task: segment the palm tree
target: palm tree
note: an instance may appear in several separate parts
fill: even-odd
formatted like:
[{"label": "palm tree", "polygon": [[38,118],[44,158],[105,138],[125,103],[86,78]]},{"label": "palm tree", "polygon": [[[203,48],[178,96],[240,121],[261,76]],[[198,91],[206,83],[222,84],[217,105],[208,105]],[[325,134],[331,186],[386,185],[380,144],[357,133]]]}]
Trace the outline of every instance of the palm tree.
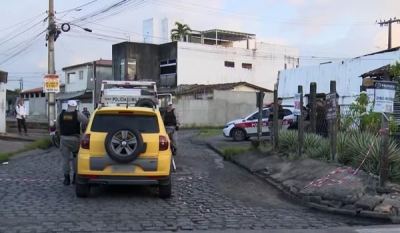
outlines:
[{"label": "palm tree", "polygon": [[175,22],[175,24],[176,28],[172,29],[171,32],[171,40],[174,41],[184,41],[185,36],[190,35],[191,29],[187,24],[183,24],[178,22]]}]

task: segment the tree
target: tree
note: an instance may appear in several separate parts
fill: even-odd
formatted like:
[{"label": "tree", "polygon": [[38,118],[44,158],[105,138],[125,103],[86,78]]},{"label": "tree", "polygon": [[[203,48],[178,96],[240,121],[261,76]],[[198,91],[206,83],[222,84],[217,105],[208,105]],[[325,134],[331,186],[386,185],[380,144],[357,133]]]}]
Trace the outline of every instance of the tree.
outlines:
[{"label": "tree", "polygon": [[15,91],[14,92],[18,94],[22,91],[18,88],[17,88],[13,90]]},{"label": "tree", "polygon": [[398,61],[396,61],[396,63],[390,66],[389,74],[390,72],[390,74],[393,78],[395,80],[398,82],[396,93],[396,98],[399,99],[400,97],[400,62]]},{"label": "tree", "polygon": [[178,22],[175,22],[175,24],[176,28],[172,29],[171,32],[171,40],[174,41],[184,41],[185,36],[190,35],[191,29],[187,24],[183,24]]}]

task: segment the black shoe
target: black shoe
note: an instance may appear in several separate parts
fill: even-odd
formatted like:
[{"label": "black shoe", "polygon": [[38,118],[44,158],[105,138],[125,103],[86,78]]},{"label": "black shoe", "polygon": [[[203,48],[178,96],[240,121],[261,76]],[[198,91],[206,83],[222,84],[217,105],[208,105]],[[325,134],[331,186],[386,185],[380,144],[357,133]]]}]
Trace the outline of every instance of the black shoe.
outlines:
[{"label": "black shoe", "polygon": [[76,181],[76,175],[74,172],[71,184],[74,185],[75,185]]},{"label": "black shoe", "polygon": [[64,179],[63,184],[67,186],[68,185],[70,185],[70,178],[69,174],[65,174],[67,175],[64,175]]},{"label": "black shoe", "polygon": [[177,148],[174,148],[172,151],[173,156],[174,155],[177,155]]}]

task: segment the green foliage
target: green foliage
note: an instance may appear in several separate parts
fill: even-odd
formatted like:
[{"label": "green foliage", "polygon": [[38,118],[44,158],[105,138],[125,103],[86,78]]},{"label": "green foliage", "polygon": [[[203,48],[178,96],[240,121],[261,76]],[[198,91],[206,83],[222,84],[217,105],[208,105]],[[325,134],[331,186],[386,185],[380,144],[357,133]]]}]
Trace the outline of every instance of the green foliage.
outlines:
[{"label": "green foliage", "polygon": [[225,156],[230,157],[231,157],[238,154],[243,153],[246,149],[242,147],[231,147],[223,149],[223,151],[222,151]]},{"label": "green foliage", "polygon": [[296,152],[298,149],[298,132],[293,130],[280,130],[279,133],[279,144],[280,148],[284,151],[291,152]]},{"label": "green foliage", "polygon": [[8,161],[11,156],[21,153],[36,149],[43,149],[43,150],[51,148],[53,146],[51,138],[42,138],[31,143],[16,151],[11,152],[7,153],[0,153],[0,162],[3,162]]},{"label": "green foliage", "polygon": [[394,80],[397,80],[398,84],[396,92],[396,99],[399,100],[400,96],[400,62],[398,61],[396,61],[396,63],[392,65],[391,64],[390,70],[389,72],[392,77],[394,77]]},{"label": "green foliage", "polygon": [[[362,167],[364,171],[379,175],[379,164],[381,140],[379,136],[375,139],[375,134],[370,132],[355,132],[350,131],[346,132],[339,132],[337,137],[338,149],[338,159],[340,163],[356,168],[361,164],[371,147],[371,149]],[[306,133],[304,137],[304,156],[309,158],[320,159],[324,161],[330,161],[330,140],[315,134]],[[400,146],[395,139],[391,138],[389,141],[388,159],[389,163],[389,177],[396,180],[400,180]],[[282,152],[294,152],[297,148],[297,131],[285,130],[280,131],[280,148]],[[290,145],[295,145],[294,147]]]},{"label": "green foliage", "polygon": [[191,29],[187,24],[183,24],[179,22],[175,22],[175,24],[176,28],[172,29],[170,33],[171,33],[171,40],[174,41],[183,41],[185,36],[190,34],[192,30]]},{"label": "green foliage", "polygon": [[[361,92],[356,98],[354,102],[349,106],[349,109],[340,116],[340,125],[339,129],[342,131],[347,131],[352,130],[364,132],[370,132],[374,133],[378,132],[381,127],[381,113],[373,112],[373,107],[374,101],[369,98],[366,92]],[[394,117],[390,115],[389,127],[391,132],[396,131],[398,127]]]}]

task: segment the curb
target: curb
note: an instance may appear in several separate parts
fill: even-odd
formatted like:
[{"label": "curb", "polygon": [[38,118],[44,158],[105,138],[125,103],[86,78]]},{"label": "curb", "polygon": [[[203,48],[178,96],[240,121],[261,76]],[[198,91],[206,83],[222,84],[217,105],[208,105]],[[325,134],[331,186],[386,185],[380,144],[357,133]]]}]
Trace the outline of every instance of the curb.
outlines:
[{"label": "curb", "polygon": [[0,140],[9,141],[23,141],[32,142],[38,140],[36,139],[31,138],[19,137],[5,135],[0,135]]},{"label": "curb", "polygon": [[257,173],[251,171],[251,170],[244,166],[231,159],[227,160],[225,155],[216,147],[210,143],[205,141],[204,143],[208,146],[207,147],[219,155],[223,157],[225,161],[229,161],[235,164],[251,173],[257,177],[268,183],[276,188],[283,193],[289,198],[294,201],[298,202],[299,204],[304,205],[311,209],[322,211],[334,214],[346,215],[347,216],[384,220],[388,220],[395,224],[400,223],[400,216],[395,216],[384,213],[381,213],[372,211],[362,210],[363,211],[340,209],[326,206],[318,204],[311,202],[306,202],[300,199],[298,195],[292,192],[286,187],[278,183],[273,179],[269,177],[263,176]]}]

